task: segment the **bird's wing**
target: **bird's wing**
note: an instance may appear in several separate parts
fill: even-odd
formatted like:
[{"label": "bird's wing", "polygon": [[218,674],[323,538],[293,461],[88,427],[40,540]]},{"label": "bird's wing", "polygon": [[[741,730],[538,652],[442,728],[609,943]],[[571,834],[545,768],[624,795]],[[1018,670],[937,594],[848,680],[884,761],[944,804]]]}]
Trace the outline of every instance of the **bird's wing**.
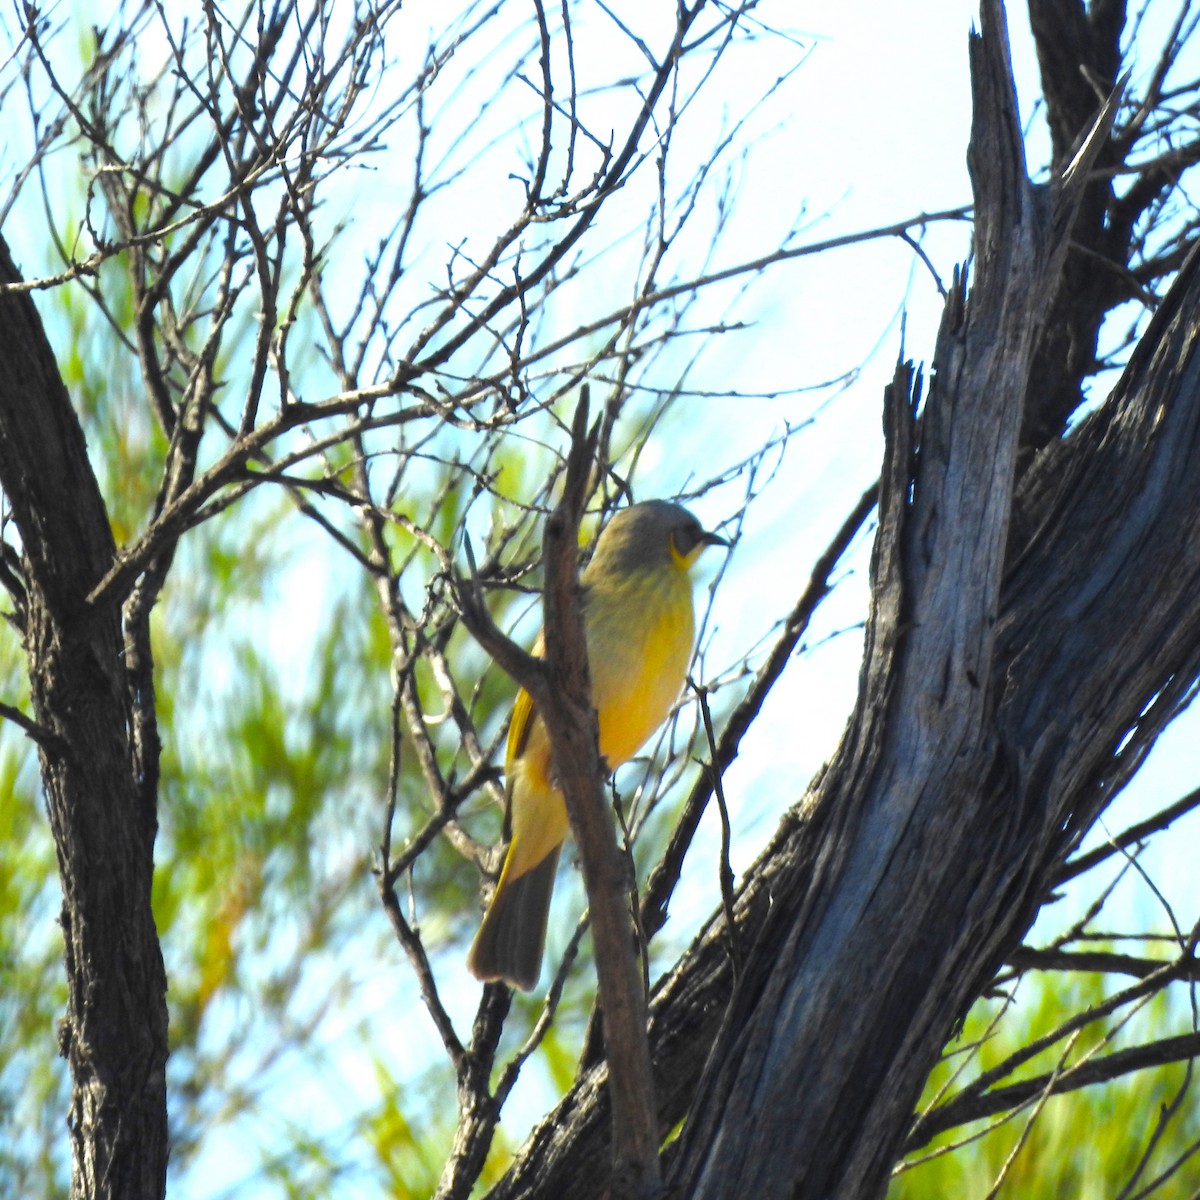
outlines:
[{"label": "bird's wing", "polygon": [[513,708],[508,734],[506,750],[506,770],[511,770],[512,763],[521,756],[527,742],[534,711],[533,701],[528,692],[522,689],[518,692]]}]

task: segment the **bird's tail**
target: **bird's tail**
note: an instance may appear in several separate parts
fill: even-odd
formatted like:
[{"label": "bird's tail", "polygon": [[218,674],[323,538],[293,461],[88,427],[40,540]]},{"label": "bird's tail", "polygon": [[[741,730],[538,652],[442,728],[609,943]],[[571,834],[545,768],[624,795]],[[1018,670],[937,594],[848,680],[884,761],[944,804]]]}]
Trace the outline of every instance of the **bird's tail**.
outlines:
[{"label": "bird's tail", "polygon": [[560,844],[530,870],[510,880],[505,870],[468,955],[468,968],[475,977],[483,981],[501,980],[524,991],[531,991],[538,982],[544,949],[550,904],[561,846]]}]

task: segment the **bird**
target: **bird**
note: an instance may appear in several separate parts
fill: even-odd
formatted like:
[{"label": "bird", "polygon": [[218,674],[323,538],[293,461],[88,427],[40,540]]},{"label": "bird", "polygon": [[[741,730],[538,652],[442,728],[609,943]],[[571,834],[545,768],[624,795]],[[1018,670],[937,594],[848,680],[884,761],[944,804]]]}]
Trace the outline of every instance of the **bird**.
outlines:
[{"label": "bird", "polygon": [[[631,759],[666,719],[685,682],[695,636],[690,569],[707,546],[729,546],[728,540],[708,530],[683,506],[663,500],[648,500],[622,509],[609,520],[579,581],[593,702],[598,718],[600,755],[610,771]],[[509,843],[496,889],[468,954],[468,969],[481,982],[501,981],[528,993],[539,980],[556,867],[569,826],[564,799],[555,781],[549,737],[528,693],[521,689],[514,703],[506,744],[504,833]],[[532,653],[545,653],[541,634]]]}]

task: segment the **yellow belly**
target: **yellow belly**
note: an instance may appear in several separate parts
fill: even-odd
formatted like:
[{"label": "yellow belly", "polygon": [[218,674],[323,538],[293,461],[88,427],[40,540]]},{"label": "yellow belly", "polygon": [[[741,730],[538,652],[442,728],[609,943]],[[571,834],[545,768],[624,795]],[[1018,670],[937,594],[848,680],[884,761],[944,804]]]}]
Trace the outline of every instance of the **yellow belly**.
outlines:
[{"label": "yellow belly", "polygon": [[586,610],[589,660],[594,704],[599,716],[600,750],[611,769],[631,759],[667,717],[685,682],[694,636],[690,586],[684,573],[669,581],[670,586],[627,588],[619,595],[589,594]]}]

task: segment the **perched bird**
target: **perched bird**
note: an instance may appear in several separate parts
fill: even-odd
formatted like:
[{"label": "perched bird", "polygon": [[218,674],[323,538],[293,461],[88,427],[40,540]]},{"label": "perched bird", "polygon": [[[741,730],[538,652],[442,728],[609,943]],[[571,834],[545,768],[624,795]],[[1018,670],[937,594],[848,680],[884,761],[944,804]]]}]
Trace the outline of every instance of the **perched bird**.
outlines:
[{"label": "perched bird", "polygon": [[[664,721],[685,680],[695,638],[690,568],[707,545],[729,545],[724,538],[704,530],[698,520],[681,506],[663,501],[648,501],[619,511],[602,532],[591,561],[581,576],[581,596],[593,700],[598,717],[600,754],[611,770],[630,759]],[[569,828],[565,803],[554,778],[549,737],[529,695],[522,689],[515,700],[507,741],[505,834],[509,845],[497,888],[467,958],[472,975],[484,981],[501,980],[527,991],[536,986],[541,967],[551,897],[560,850]],[[541,656],[544,647],[540,636],[533,652]]]}]

